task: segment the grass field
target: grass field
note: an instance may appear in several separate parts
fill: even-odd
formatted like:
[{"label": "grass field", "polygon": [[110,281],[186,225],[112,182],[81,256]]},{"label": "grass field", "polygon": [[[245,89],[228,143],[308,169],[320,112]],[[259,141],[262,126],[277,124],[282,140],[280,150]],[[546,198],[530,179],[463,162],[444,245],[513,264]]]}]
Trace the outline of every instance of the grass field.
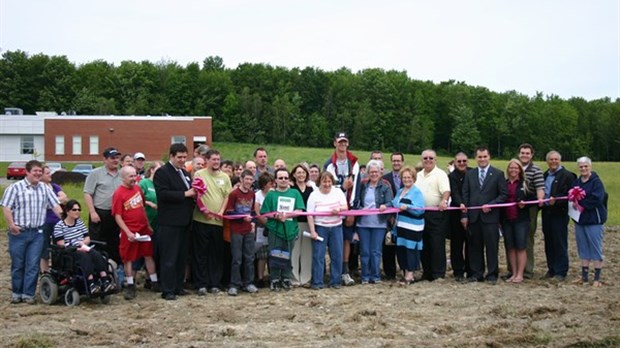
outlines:
[{"label": "grass field", "polygon": [[[322,165],[333,152],[333,148],[306,148],[278,145],[268,145],[264,146],[268,152],[270,164],[278,158],[284,159],[289,168],[300,162],[316,163]],[[601,177],[609,196],[608,208],[609,212],[608,225],[613,226],[620,225],[620,177],[617,173],[620,169],[619,162],[594,162],[593,168]],[[244,161],[252,158],[256,145],[250,144],[224,143],[214,143],[213,147],[220,151],[223,159],[230,159],[236,161]],[[81,202],[83,201],[81,187],[74,186],[62,187],[70,197],[76,198]],[[405,164],[414,165],[420,160],[419,154],[405,154]],[[361,163],[366,163],[370,156],[370,151],[354,151]],[[492,165],[505,171],[508,160],[491,160]],[[451,157],[438,157],[438,164],[439,168],[445,168]],[[565,167],[578,174],[576,162],[565,162]],[[0,177],[6,177],[7,162],[1,162],[0,167]],[[390,168],[389,153],[384,153],[384,160],[387,172]],[[536,162],[544,171],[547,165],[539,158]],[[7,228],[3,217],[0,223],[0,229]],[[67,163],[68,170],[72,169],[75,163]],[[474,160],[470,160],[470,166],[476,165]],[[102,163],[93,163],[97,166]],[[4,190],[1,184],[0,191]]]}]

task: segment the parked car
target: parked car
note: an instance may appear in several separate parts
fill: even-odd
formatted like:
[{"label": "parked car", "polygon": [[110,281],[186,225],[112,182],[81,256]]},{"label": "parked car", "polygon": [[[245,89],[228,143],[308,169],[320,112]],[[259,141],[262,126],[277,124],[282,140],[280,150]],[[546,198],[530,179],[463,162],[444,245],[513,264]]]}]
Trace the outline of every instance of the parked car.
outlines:
[{"label": "parked car", "polygon": [[72,170],[72,172],[75,172],[80,173],[86,176],[87,176],[91,173],[93,169],[93,165],[91,164],[77,164]]},{"label": "parked car", "polygon": [[46,162],[45,165],[49,167],[51,171],[51,174],[53,174],[58,171],[66,171],[66,166],[65,168],[64,164],[57,162]]},{"label": "parked car", "polygon": [[23,179],[26,175],[26,162],[20,162],[11,162],[7,168],[7,172],[6,177],[8,179]]}]

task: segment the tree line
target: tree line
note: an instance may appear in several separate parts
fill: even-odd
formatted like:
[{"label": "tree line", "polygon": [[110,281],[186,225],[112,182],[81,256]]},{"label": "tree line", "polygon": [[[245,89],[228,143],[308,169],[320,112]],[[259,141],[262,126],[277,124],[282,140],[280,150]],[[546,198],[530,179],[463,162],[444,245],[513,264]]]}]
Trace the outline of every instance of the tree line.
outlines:
[{"label": "tree line", "polygon": [[508,158],[514,155],[519,144],[526,142],[533,144],[540,159],[550,149],[559,150],[567,161],[585,154],[600,161],[620,161],[620,99],[613,101],[607,98],[588,101],[577,96],[566,100],[554,95],[545,96],[541,93],[529,96],[513,90],[501,93],[455,81],[437,83],[412,79],[403,71],[386,70],[375,68],[354,72],[346,68],[328,71],[313,67],[291,69],[263,64],[243,63],[234,68],[226,68],[221,57],[209,56],[201,63],[192,63],[182,66],[172,61],[148,62],[122,61],[119,66],[100,60],[77,65],[69,61],[66,56],[30,55],[22,51],[6,51],[0,61],[0,107],[21,107],[27,115],[39,111],[74,112],[80,115],[162,115],[213,116],[213,132],[215,141],[292,145],[312,147],[330,147],[334,133],[342,129],[350,133],[352,148],[415,153],[427,148],[450,154],[463,150],[469,153],[478,145],[487,145],[495,156]]}]

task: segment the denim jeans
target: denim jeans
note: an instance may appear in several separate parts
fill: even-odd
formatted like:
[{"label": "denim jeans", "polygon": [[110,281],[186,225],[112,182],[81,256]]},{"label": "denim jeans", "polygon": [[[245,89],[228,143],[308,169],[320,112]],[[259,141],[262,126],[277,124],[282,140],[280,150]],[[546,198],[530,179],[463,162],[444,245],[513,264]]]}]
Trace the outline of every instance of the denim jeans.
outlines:
[{"label": "denim jeans", "polygon": [[384,240],[385,228],[376,228],[358,227],[357,230],[360,240],[361,276],[362,281],[378,281],[381,279],[380,266],[382,255],[382,245]]},{"label": "denim jeans", "polygon": [[38,277],[43,239],[42,229],[36,228],[23,229],[19,235],[14,235],[8,232],[9,240],[9,251],[11,259],[11,272],[12,294],[13,298],[33,298],[35,294]]},{"label": "denim jeans", "polygon": [[330,258],[330,286],[340,286],[342,274],[343,246],[343,234],[342,225],[327,227],[315,225],[315,229],[318,235],[324,239],[323,241],[313,240],[312,263],[312,286],[322,288],[324,283],[324,274],[326,249],[329,248]]},{"label": "denim jeans", "polygon": [[[252,284],[254,280],[254,263],[255,233],[237,234],[239,233],[231,233],[231,253],[232,257],[231,268],[231,274],[230,287],[241,288]],[[243,265],[243,273],[241,270]],[[243,281],[242,278],[242,272],[243,274]]]}]

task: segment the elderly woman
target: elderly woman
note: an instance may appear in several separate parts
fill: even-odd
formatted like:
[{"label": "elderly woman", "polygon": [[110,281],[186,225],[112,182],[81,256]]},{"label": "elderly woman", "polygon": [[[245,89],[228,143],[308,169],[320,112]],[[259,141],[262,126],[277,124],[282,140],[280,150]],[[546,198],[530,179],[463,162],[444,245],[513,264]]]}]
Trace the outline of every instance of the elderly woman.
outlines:
[{"label": "elderly woman", "polygon": [[[291,258],[293,270],[293,276],[295,277],[297,285],[305,285],[309,283],[311,279],[312,255],[312,241],[302,236],[303,232],[309,231],[307,216],[298,216],[299,235],[295,242]],[[291,171],[292,177],[292,188],[299,191],[303,199],[305,205],[307,205],[308,198],[313,191],[313,187],[308,184],[309,180],[309,172],[305,165],[301,164],[297,164]]]},{"label": "elderly woman", "polygon": [[425,202],[422,192],[414,185],[417,175],[416,170],[408,166],[404,166],[400,172],[400,176],[403,186],[396,193],[391,204],[401,210],[397,215],[392,233],[396,236],[397,257],[400,267],[404,272],[404,284],[408,285],[414,282],[414,271],[419,267],[420,259],[420,252],[423,247],[422,235],[424,228],[424,212]]},{"label": "elderly woman", "polygon": [[[361,280],[362,284],[375,283],[379,283],[381,280],[380,264],[382,256],[382,247],[387,226],[388,215],[371,213],[359,217],[356,224],[359,237],[361,264]],[[392,201],[393,197],[391,188],[388,182],[382,179],[381,175],[382,167],[381,161],[377,160],[370,160],[366,166],[367,170],[368,178],[364,179],[359,187],[359,193],[354,203],[353,209],[378,209],[381,213],[388,207],[392,207]]]},{"label": "elderly woman", "polygon": [[592,162],[590,158],[586,157],[582,157],[577,160],[580,176],[575,181],[573,186],[581,188],[585,193],[584,197],[576,202],[571,202],[572,209],[581,212],[577,214],[572,214],[572,217],[575,222],[575,230],[578,253],[581,260],[582,272],[581,277],[574,282],[580,284],[587,283],[589,279],[589,264],[593,263],[595,272],[593,286],[598,288],[602,286],[601,279],[601,271],[603,263],[603,244],[604,224],[607,219],[607,210],[605,202],[605,198],[606,194],[604,186],[598,175],[592,171]]},{"label": "elderly woman", "polygon": [[[346,198],[342,190],[333,187],[335,180],[334,176],[330,172],[326,171],[319,176],[319,188],[313,191],[308,199],[307,208],[308,213],[316,212],[331,214],[326,216],[308,216],[308,224],[313,242],[312,265],[312,278],[311,287],[316,290],[324,288],[325,257],[327,248],[329,248],[330,260],[330,287],[337,289],[341,288],[343,249],[343,240],[342,217],[338,215],[341,211],[349,210]],[[318,240],[319,236],[323,240]]]},{"label": "elderly woman", "polygon": [[526,176],[523,168],[518,159],[511,159],[507,167],[506,174],[506,180],[508,195],[506,203],[514,202],[518,204],[507,207],[502,211],[502,226],[504,234],[504,241],[507,255],[507,259],[514,273],[505,281],[513,283],[519,283],[523,282],[523,276],[527,259],[526,249],[530,218],[529,215],[529,208],[522,202],[535,198],[534,192],[529,192]]}]

